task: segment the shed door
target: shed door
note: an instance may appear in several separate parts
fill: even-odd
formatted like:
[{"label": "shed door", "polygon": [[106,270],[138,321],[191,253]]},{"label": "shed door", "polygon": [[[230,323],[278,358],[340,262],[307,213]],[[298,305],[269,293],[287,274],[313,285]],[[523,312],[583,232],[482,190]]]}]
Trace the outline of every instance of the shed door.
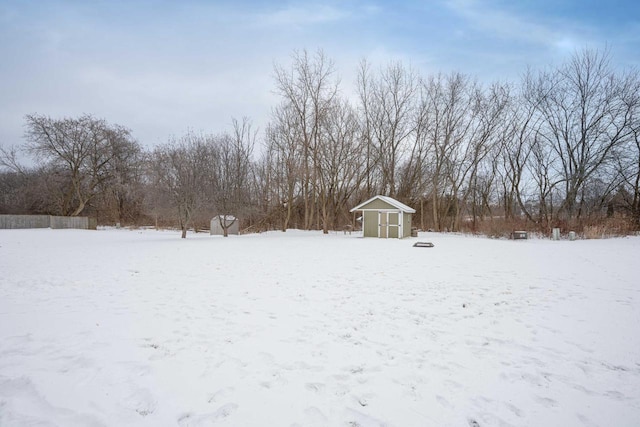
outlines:
[{"label": "shed door", "polygon": [[378,220],[379,226],[378,237],[383,238],[387,238],[388,236],[388,212],[378,212]]},{"label": "shed door", "polygon": [[399,220],[400,214],[397,212],[388,212],[388,226],[387,237],[392,238],[396,238],[400,237],[399,232],[400,234],[399,225]]}]

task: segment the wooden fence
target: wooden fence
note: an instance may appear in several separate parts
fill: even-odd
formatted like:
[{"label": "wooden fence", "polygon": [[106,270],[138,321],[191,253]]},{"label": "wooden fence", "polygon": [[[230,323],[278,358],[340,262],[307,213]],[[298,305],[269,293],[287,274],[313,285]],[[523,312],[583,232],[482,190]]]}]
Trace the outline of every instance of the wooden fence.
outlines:
[{"label": "wooden fence", "polygon": [[97,227],[96,219],[87,217],[71,217],[61,216],[39,215],[0,215],[0,229],[17,229],[40,228],[63,229],[91,229],[95,230]]}]

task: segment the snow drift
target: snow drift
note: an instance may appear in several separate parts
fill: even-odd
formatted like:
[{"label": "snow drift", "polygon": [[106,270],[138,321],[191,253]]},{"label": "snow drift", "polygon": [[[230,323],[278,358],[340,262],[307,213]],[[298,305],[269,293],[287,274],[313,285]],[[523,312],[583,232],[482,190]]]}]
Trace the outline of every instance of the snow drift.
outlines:
[{"label": "snow drift", "polygon": [[[640,319],[639,238],[568,242],[543,240],[501,241],[455,235],[423,234],[418,239],[392,240],[365,239],[352,235],[288,231],[225,238],[199,234],[182,240],[172,232],[113,230],[1,230],[0,235],[0,426],[169,426],[453,426],[598,425],[635,426],[640,424]],[[431,240],[436,246],[430,249],[411,247],[418,240]]]}]

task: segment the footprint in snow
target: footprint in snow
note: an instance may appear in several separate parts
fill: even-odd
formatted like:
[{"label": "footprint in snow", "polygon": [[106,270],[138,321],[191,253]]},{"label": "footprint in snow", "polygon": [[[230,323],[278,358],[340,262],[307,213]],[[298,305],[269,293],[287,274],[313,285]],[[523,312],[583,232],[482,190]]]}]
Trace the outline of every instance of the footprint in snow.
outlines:
[{"label": "footprint in snow", "polygon": [[124,405],[129,408],[135,410],[140,416],[145,417],[155,412],[157,406],[157,402],[155,398],[149,390],[142,388],[138,388],[131,392],[125,399]]},{"label": "footprint in snow", "polygon": [[211,403],[218,402],[227,398],[233,393],[234,389],[233,387],[227,387],[219,390],[213,393],[208,400],[208,403]]},{"label": "footprint in snow", "polygon": [[304,411],[308,421],[313,425],[326,425],[328,419],[322,411],[316,407],[307,407]]},{"label": "footprint in snow", "polygon": [[305,386],[306,389],[315,392],[320,392],[324,390],[325,386],[323,383],[307,383]]},{"label": "footprint in snow", "polygon": [[436,395],[436,399],[440,405],[441,405],[446,408],[451,408],[452,406],[450,402],[444,397],[440,395]]},{"label": "footprint in snow", "polygon": [[553,399],[550,398],[537,396],[535,399],[537,402],[548,408],[554,407],[558,407],[558,402]]},{"label": "footprint in snow", "polygon": [[214,423],[222,420],[230,416],[238,409],[238,405],[235,403],[228,403],[223,405],[214,412],[202,414],[196,414],[188,413],[182,416],[177,420],[180,427],[191,427],[208,426]]}]

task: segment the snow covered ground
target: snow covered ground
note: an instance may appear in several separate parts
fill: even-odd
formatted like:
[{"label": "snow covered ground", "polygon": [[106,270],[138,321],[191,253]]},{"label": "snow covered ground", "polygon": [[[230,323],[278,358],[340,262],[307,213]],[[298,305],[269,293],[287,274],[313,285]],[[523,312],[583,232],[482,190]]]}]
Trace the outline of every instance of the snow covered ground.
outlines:
[{"label": "snow covered ground", "polygon": [[[185,241],[175,232],[112,230],[0,230],[0,426],[11,426],[499,426],[640,426],[640,237],[572,242],[543,240],[511,241],[427,233],[418,239],[392,240],[364,239],[356,235],[287,231],[225,238],[191,234]],[[412,248],[414,241],[433,241],[435,248]]]}]

